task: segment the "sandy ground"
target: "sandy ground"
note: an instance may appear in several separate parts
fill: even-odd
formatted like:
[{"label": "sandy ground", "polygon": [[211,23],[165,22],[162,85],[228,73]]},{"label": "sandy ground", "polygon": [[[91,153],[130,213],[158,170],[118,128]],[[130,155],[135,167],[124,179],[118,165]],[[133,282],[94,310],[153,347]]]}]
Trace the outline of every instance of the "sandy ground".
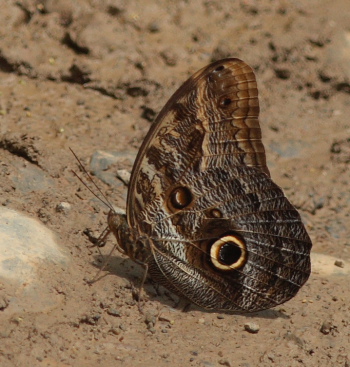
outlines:
[{"label": "sandy ground", "polygon": [[[0,5],[0,196],[2,205],[38,219],[53,232],[69,261],[64,265],[43,262],[37,270],[55,304],[39,312],[28,306],[11,312],[11,289],[1,280],[0,325],[0,365],[5,366],[242,366],[350,366],[349,273],[346,269],[350,260],[349,194],[350,164],[350,31],[349,24],[350,4],[349,0],[271,1],[207,1],[203,0],[183,1],[64,0],[30,1],[7,0]],[[139,313],[132,289],[139,285],[143,269],[117,253],[113,254],[100,280],[91,286],[85,280],[93,278],[103,259],[90,243],[106,226],[106,209],[71,173],[72,169],[80,171],[68,147],[73,149],[90,171],[91,159],[98,151],[123,153],[127,157],[96,176],[96,182],[112,203],[124,208],[127,188],[114,174],[119,169],[131,170],[132,161],[156,114],[175,90],[189,75],[210,62],[228,56],[240,57],[255,68],[260,92],[261,121],[268,162],[273,177],[301,213],[313,242],[314,257],[324,255],[329,264],[315,268],[307,284],[294,299],[275,309],[249,315],[235,315],[211,313],[192,307],[186,313],[175,307],[176,297],[146,281],[144,314]],[[249,333],[243,326],[248,323],[259,325],[258,334]],[[70,203],[71,210],[58,210],[61,202]],[[113,245],[112,237],[103,250],[105,256]],[[344,271],[339,273],[333,259],[339,259]]]}]

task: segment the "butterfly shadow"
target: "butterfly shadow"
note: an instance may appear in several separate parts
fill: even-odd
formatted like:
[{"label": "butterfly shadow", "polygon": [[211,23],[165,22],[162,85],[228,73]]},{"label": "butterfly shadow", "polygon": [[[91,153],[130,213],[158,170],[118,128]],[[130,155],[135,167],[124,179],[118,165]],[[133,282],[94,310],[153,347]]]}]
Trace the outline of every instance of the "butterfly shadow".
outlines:
[{"label": "butterfly shadow", "polygon": [[201,311],[207,313],[211,313],[223,315],[232,315],[240,317],[250,318],[255,319],[253,318],[262,319],[276,319],[281,318],[286,319],[290,319],[290,317],[281,311],[280,310],[272,309],[263,310],[263,311],[252,312],[246,313],[248,312],[230,311],[221,311],[209,310],[201,308],[193,304],[191,304],[191,309]]},{"label": "butterfly shadow", "polygon": [[[188,301],[185,301],[185,307],[183,304],[182,300],[177,296],[172,293],[153,281],[150,277],[147,277],[143,285],[142,283],[146,269],[139,265],[129,258],[120,256],[100,255],[94,255],[94,261],[92,261],[92,265],[97,269],[96,275],[90,283],[95,283],[108,276],[113,275],[126,280],[130,285],[126,287],[131,289],[135,301],[138,301],[139,296],[141,295],[141,302],[146,298],[152,301],[157,301],[167,307],[180,309],[184,308],[185,312],[188,305]],[[100,272],[101,267],[103,267],[103,271]]]}]

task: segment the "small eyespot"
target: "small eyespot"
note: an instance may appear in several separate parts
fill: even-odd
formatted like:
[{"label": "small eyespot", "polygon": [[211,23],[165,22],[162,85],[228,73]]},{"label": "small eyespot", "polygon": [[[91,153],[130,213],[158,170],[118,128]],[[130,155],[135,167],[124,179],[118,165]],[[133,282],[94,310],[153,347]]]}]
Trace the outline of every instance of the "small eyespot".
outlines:
[{"label": "small eyespot", "polygon": [[222,218],[223,216],[222,212],[218,209],[216,208],[212,208],[214,209],[210,209],[207,213],[207,216],[211,218]]},{"label": "small eyespot", "polygon": [[219,270],[227,271],[231,271],[235,269],[241,268],[246,262],[247,258],[247,253],[245,243],[241,239],[234,235],[228,235],[218,239],[211,245],[210,250],[210,259],[215,268]]},{"label": "small eyespot", "polygon": [[219,66],[213,70],[216,72],[218,72],[224,70],[225,67],[222,65]]},{"label": "small eyespot", "polygon": [[192,201],[192,195],[190,190],[186,187],[176,187],[170,194],[170,203],[173,208],[178,209],[182,209],[188,206]]},{"label": "small eyespot", "polygon": [[219,103],[221,107],[225,107],[229,106],[232,102],[233,101],[229,98],[225,98],[219,101],[221,102]]}]

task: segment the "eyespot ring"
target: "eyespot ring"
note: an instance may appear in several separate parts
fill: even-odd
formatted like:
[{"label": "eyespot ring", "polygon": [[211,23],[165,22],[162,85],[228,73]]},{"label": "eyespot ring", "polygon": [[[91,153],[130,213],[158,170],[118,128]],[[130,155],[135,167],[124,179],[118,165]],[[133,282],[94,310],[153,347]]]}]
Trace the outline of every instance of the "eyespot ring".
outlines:
[{"label": "eyespot ring", "polygon": [[210,260],[213,266],[217,269],[223,271],[232,271],[241,268],[246,263],[247,259],[247,251],[246,246],[243,240],[239,237],[235,235],[230,234],[217,239],[210,246]]}]

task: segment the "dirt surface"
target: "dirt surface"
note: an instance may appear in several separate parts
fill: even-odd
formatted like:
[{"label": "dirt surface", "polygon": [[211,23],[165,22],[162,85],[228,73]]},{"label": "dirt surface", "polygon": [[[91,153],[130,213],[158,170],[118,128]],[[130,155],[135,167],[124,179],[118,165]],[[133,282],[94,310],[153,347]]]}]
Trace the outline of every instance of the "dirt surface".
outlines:
[{"label": "dirt surface", "polygon": [[[132,161],[156,114],[179,85],[191,74],[212,61],[229,56],[240,57],[255,69],[259,86],[263,137],[272,176],[300,211],[314,244],[313,252],[341,260],[338,265],[347,267],[350,259],[349,195],[350,163],[350,31],[349,24],[350,4],[349,0],[273,1],[204,1],[155,1],[69,0],[25,1],[7,0],[0,5],[0,204],[38,219],[56,234],[59,245],[70,259],[66,267],[44,262],[39,269],[56,304],[44,311],[34,312],[28,307],[11,314],[7,302],[0,303],[0,366],[226,366],[350,366],[349,275],[335,275],[332,268],[313,271],[309,281],[294,299],[275,309],[249,315],[216,314],[191,307],[186,313],[175,307],[176,297],[146,281],[144,314],[140,314],[132,292],[142,277],[142,268],[114,252],[101,280],[91,286],[84,280],[93,278],[103,259],[91,245],[91,239],[98,236],[106,226],[106,209],[74,176],[70,170],[80,171],[68,147],[73,149],[89,170],[93,170],[90,163],[97,151],[124,153],[127,158],[119,160],[119,164],[97,170],[96,182],[114,205],[125,207],[127,185],[114,177],[118,169],[131,170]],[[102,252],[107,255],[114,242],[111,237]],[[70,210],[60,210],[60,203],[70,203]],[[1,287],[2,297],[11,301],[11,294],[4,294],[5,287]]]}]

